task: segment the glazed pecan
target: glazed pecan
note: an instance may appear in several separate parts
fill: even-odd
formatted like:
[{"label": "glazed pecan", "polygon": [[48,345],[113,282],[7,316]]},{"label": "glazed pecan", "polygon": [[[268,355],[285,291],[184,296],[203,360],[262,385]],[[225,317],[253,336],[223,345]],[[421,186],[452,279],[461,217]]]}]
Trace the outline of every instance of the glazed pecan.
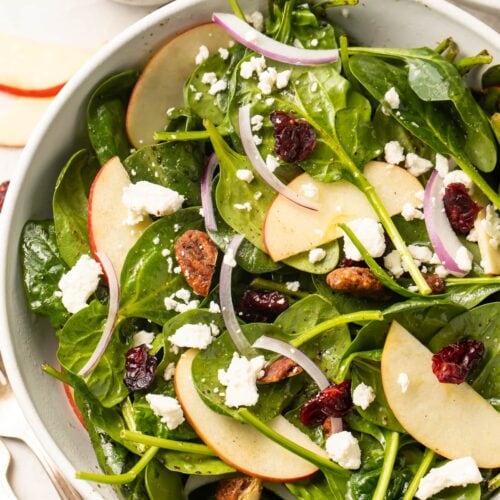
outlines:
[{"label": "glazed pecan", "polygon": [[216,493],[215,500],[259,500],[261,497],[262,487],[262,483],[259,479],[248,477],[240,477],[238,478],[227,479],[219,481]]},{"label": "glazed pecan", "polygon": [[302,372],[302,368],[298,365],[292,360],[288,358],[284,357],[280,357],[269,365],[264,369],[265,373],[258,381],[265,384],[280,381],[298,374]]},{"label": "glazed pecan", "polygon": [[374,299],[382,300],[386,299],[388,294],[386,289],[370,269],[359,267],[346,267],[342,268],[338,268],[329,273],[326,279],[327,283],[334,291],[346,293],[360,297],[366,297]]},{"label": "glazed pecan", "polygon": [[441,278],[436,274],[428,273],[424,273],[423,275],[425,280],[431,289],[432,290],[432,294],[440,294],[444,292],[445,290],[445,283],[443,279]]},{"label": "glazed pecan", "polygon": [[197,230],[188,230],[179,237],[175,245],[175,256],[184,277],[195,293],[204,296],[208,295],[211,283],[215,270],[218,252],[216,246],[205,232]]}]

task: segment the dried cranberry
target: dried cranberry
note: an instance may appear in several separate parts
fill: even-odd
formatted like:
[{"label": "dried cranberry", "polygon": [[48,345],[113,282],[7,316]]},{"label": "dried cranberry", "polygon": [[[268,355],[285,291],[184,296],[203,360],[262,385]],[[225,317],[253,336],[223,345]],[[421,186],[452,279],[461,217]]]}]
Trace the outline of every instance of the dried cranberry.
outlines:
[{"label": "dried cranberry", "polygon": [[484,354],[484,345],[482,342],[473,340],[463,340],[459,342],[451,344],[443,348],[432,357],[432,368],[433,372],[441,383],[446,383],[459,384],[465,381],[466,377],[470,372],[480,361]]},{"label": "dried cranberry", "polygon": [[445,281],[440,277],[436,274],[428,273],[424,273],[423,276],[426,282],[429,286],[431,288],[432,294],[439,294],[444,293],[445,289]]},{"label": "dried cranberry", "polygon": [[338,417],[344,416],[353,406],[350,389],[351,389],[351,380],[346,380],[339,384],[330,386],[323,390],[306,403],[305,403],[300,412],[300,421],[307,426],[322,425],[326,418],[331,416]]},{"label": "dried cranberry", "polygon": [[473,227],[478,213],[482,208],[472,200],[465,185],[461,183],[451,183],[446,187],[443,200],[447,217],[455,233],[462,235],[467,235]]},{"label": "dried cranberry", "polygon": [[304,119],[296,119],[292,113],[288,113],[281,111],[275,111],[271,113],[270,118],[274,128],[275,145],[274,149],[281,160],[290,163],[295,163],[303,160],[314,150],[316,143],[316,133],[313,127]]},{"label": "dried cranberry", "polygon": [[289,307],[289,303],[287,297],[279,292],[275,291],[270,292],[254,290],[247,290],[244,294],[236,310],[239,316],[246,322],[273,322],[279,314]]},{"label": "dried cranberry", "polygon": [[9,185],[9,181],[6,181],[0,184],[0,211],[2,210],[4,202],[7,192]]},{"label": "dried cranberry", "polygon": [[157,365],[157,361],[156,357],[149,354],[148,349],[145,344],[129,349],[126,355],[126,372],[124,380],[126,386],[132,391],[137,391],[147,389],[152,383],[155,377]]}]

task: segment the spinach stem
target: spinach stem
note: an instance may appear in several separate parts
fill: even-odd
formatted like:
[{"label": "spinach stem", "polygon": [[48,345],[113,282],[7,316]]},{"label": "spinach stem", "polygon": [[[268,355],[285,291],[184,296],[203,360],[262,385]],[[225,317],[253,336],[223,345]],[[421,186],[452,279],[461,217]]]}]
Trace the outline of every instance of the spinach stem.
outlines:
[{"label": "spinach stem", "polygon": [[355,359],[366,359],[370,361],[381,361],[382,351],[383,350],[379,349],[378,350],[364,351],[351,353],[348,357],[343,360],[342,361],[335,376],[335,383],[338,384],[344,381],[348,374],[348,372],[352,363]]},{"label": "spinach stem", "polygon": [[494,277],[482,277],[460,278],[446,278],[446,286],[470,285],[481,285],[500,284],[500,276]]},{"label": "spinach stem", "polygon": [[360,312],[351,313],[338,316],[326,321],[322,322],[293,339],[290,343],[296,347],[298,347],[314,338],[318,335],[334,327],[353,322],[364,321],[379,321],[383,320],[383,315],[381,311],[358,311]]},{"label": "spinach stem", "polygon": [[[155,132],[153,135],[153,139],[157,141],[180,141],[203,140],[209,140],[210,137],[208,132],[205,129],[200,131],[165,131]],[[223,129],[218,129],[221,135],[227,135],[227,130]]]},{"label": "spinach stem", "polygon": [[299,298],[304,298],[310,295],[308,292],[300,291],[293,291],[288,288],[286,284],[273,282],[272,280],[268,280],[263,278],[254,278],[250,284],[250,287],[254,289],[263,289],[277,291],[287,295]]},{"label": "spinach stem", "polygon": [[416,472],[405,493],[402,500],[412,500],[418,488],[420,481],[427,472],[432,464],[435,456],[435,453],[431,450],[427,448],[424,453],[423,457]]},{"label": "spinach stem", "polygon": [[246,17],[237,0],[229,0],[230,5],[232,9],[236,16],[246,22]]},{"label": "spinach stem", "polygon": [[465,57],[456,62],[455,65],[460,74],[463,75],[465,74],[477,65],[488,64],[492,63],[493,57],[485,50],[474,56]]},{"label": "spinach stem", "polygon": [[60,372],[50,365],[46,363],[43,363],[41,367],[43,372],[52,377],[56,379],[62,383],[70,385],[64,373]]},{"label": "spinach stem", "polygon": [[160,448],[152,446],[148,449],[137,463],[126,473],[115,475],[99,474],[84,472],[77,472],[75,478],[90,481],[116,485],[123,484],[134,481],[138,475],[142,472],[147,465],[154,457]]},{"label": "spinach stem", "polygon": [[372,500],[384,500],[390,481],[399,446],[399,432],[390,432],[386,439],[386,446],[384,454],[384,460],[381,472]]},{"label": "spinach stem", "polygon": [[497,475],[488,481],[488,490],[493,491],[498,488],[500,487],[500,474],[497,474]]},{"label": "spinach stem", "polygon": [[453,38],[449,37],[439,42],[439,43],[434,50],[435,53],[441,54],[450,47],[450,46],[453,42]]},{"label": "spinach stem", "polygon": [[124,440],[164,449],[201,455],[216,456],[216,454],[209,448],[205,445],[182,441],[178,441],[146,435],[140,432],[125,430],[120,431],[120,437]]},{"label": "spinach stem", "polygon": [[318,468],[327,470],[347,478],[350,474],[348,471],[326,458],[315,453],[301,446],[280,434],[275,431],[248,410],[248,409],[244,408],[238,411],[238,415],[247,423],[276,443],[280,445],[291,452],[317,466]]}]

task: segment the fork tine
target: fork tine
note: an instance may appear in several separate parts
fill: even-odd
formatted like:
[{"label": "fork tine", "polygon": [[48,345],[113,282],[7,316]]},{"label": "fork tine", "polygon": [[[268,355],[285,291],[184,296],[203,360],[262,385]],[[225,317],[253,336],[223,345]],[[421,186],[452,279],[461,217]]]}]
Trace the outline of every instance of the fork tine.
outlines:
[{"label": "fork tine", "polygon": [[0,498],[7,500],[18,500],[12,489],[8,481],[7,475],[10,462],[11,458],[10,453],[8,449],[5,445],[1,439],[0,442]]}]

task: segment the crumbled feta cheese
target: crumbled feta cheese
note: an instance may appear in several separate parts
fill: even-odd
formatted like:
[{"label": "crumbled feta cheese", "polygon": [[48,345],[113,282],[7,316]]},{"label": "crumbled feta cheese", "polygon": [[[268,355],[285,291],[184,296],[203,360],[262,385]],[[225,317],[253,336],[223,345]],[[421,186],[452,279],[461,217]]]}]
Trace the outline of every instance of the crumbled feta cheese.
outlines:
[{"label": "crumbled feta cheese", "polygon": [[122,202],[128,210],[128,217],[125,223],[129,225],[134,225],[144,220],[144,216],[150,214],[158,217],[173,213],[180,209],[185,199],[182,195],[175,191],[166,187],[146,181],[140,181],[135,184],[131,184],[123,189]]},{"label": "crumbled feta cheese", "polygon": [[300,286],[300,282],[298,281],[292,281],[290,282],[286,282],[286,287],[289,291],[296,292],[299,290]]},{"label": "crumbled feta cheese", "polygon": [[213,314],[220,313],[221,311],[220,307],[216,302],[212,301],[211,301],[208,309],[210,313],[215,313]]},{"label": "crumbled feta cheese", "polygon": [[437,276],[443,279],[447,277],[450,273],[448,271],[443,265],[440,264],[435,267],[434,272]]},{"label": "crumbled feta cheese", "polygon": [[175,364],[174,362],[170,362],[165,369],[163,376],[164,380],[168,382],[169,381],[174,377],[175,371]]},{"label": "crumbled feta cheese", "polygon": [[201,92],[196,92],[194,98],[196,102],[197,100],[197,102],[201,100],[203,96],[203,93]]},{"label": "crumbled feta cheese", "polygon": [[319,191],[317,186],[311,182],[307,183],[305,183],[300,185],[300,191],[305,197],[310,198],[312,199],[317,197]]},{"label": "crumbled feta cheese", "polygon": [[282,71],[277,74],[276,82],[276,86],[278,89],[282,89],[287,87],[291,74],[291,70],[286,70]]},{"label": "crumbled feta cheese", "polygon": [[231,267],[235,267],[237,263],[235,259],[234,251],[230,248],[228,248],[228,249],[224,255],[223,262]]},{"label": "crumbled feta cheese", "polygon": [[177,233],[180,229],[181,225],[180,227],[180,224],[176,223],[174,225],[174,232],[176,232]]},{"label": "crumbled feta cheese", "polygon": [[221,79],[212,84],[208,92],[211,95],[215,95],[220,92],[226,90],[228,85],[227,80],[223,79]]},{"label": "crumbled feta cheese", "polygon": [[349,431],[342,431],[333,434],[327,439],[325,446],[327,453],[331,460],[337,463],[342,467],[353,470],[359,468],[361,464],[361,452],[358,441]]},{"label": "crumbled feta cheese", "polygon": [[314,248],[309,251],[308,255],[308,259],[311,264],[314,264],[321,261],[325,258],[326,254],[325,250],[321,248]]},{"label": "crumbled feta cheese", "polygon": [[293,46],[297,48],[304,48],[303,44],[302,43],[299,39],[295,38],[293,41]]},{"label": "crumbled feta cheese", "polygon": [[251,56],[250,60],[242,62],[240,68],[240,76],[245,79],[248,79],[252,77],[254,72],[259,75],[265,70],[266,66],[266,61],[264,57],[259,57]]},{"label": "crumbled feta cheese", "polygon": [[87,306],[87,301],[97,288],[102,270],[100,264],[84,253],[70,270],[63,275],[59,281],[58,286],[61,293],[61,301],[69,313],[76,313]]},{"label": "crumbled feta cheese", "polygon": [[404,150],[401,144],[397,141],[391,141],[386,143],[384,147],[384,154],[386,162],[396,165],[405,160]]},{"label": "crumbled feta cheese", "polygon": [[363,383],[359,383],[356,387],[353,392],[352,397],[353,404],[360,407],[361,409],[366,410],[368,407],[376,398],[375,393],[372,387]]},{"label": "crumbled feta cheese", "polygon": [[270,67],[265,70],[259,74],[259,79],[258,88],[264,95],[268,95],[272,93],[273,88],[277,81],[278,73],[274,67]]},{"label": "crumbled feta cheese", "polygon": [[170,250],[166,248],[164,249],[162,249],[161,254],[162,256],[166,257],[170,255]]},{"label": "crumbled feta cheese", "polygon": [[460,169],[456,169],[448,173],[444,178],[443,183],[445,187],[451,184],[455,183],[459,183],[464,185],[469,193],[470,195],[473,191],[474,185],[472,181],[468,175]]},{"label": "crumbled feta cheese", "polygon": [[161,417],[161,422],[165,423],[169,430],[173,430],[183,423],[185,419],[181,407],[176,399],[171,397],[159,394],[147,394],[146,399],[155,415]]},{"label": "crumbled feta cheese", "polygon": [[319,87],[318,82],[313,82],[310,87],[310,91],[314,93],[315,92],[317,92],[318,88]]},{"label": "crumbled feta cheese", "polygon": [[184,288],[177,290],[175,293],[175,297],[178,298],[186,303],[190,300],[191,296],[191,294],[189,290],[185,288]]},{"label": "crumbled feta cheese", "polygon": [[195,64],[198,65],[202,63],[206,60],[207,60],[209,56],[209,52],[208,48],[204,45],[201,45],[197,54],[195,57]]},{"label": "crumbled feta cheese", "polygon": [[411,203],[408,202],[403,205],[403,208],[401,214],[403,218],[407,221],[411,221],[417,219],[421,219],[420,220],[424,219],[424,215],[422,211],[417,208]]},{"label": "crumbled feta cheese", "polygon": [[212,72],[207,72],[203,74],[201,81],[203,84],[212,85],[216,83],[218,79],[216,73]]},{"label": "crumbled feta cheese", "polygon": [[205,216],[205,215],[203,207],[200,207],[199,211],[198,211],[200,216],[204,218]]},{"label": "crumbled feta cheese", "polygon": [[160,239],[159,236],[157,236],[152,240],[153,242],[153,244],[158,245],[160,243]]},{"label": "crumbled feta cheese", "polygon": [[419,245],[412,244],[408,245],[408,249],[411,255],[418,265],[422,263],[431,263],[432,257],[433,257],[433,253],[427,246]]},{"label": "crumbled feta cheese", "polygon": [[401,257],[397,250],[393,250],[384,257],[384,265],[387,270],[398,279],[405,271]]},{"label": "crumbled feta cheese", "polygon": [[456,486],[465,486],[468,484],[477,484],[481,482],[483,478],[475,461],[472,457],[464,457],[449,461],[448,463],[439,467],[432,468],[429,473],[420,480],[419,486],[415,496],[421,500],[425,500],[433,496],[442,490],[449,487]]},{"label": "crumbled feta cheese", "polygon": [[264,101],[266,106],[272,106],[274,103],[275,99],[271,97],[271,98],[264,99],[266,100]]},{"label": "crumbled feta cheese", "polygon": [[252,206],[249,201],[244,203],[237,203],[233,205],[235,209],[239,210],[244,211],[250,212],[252,210]]},{"label": "crumbled feta cheese", "polygon": [[415,198],[423,202],[425,195],[425,191],[423,190],[421,190],[415,193]]},{"label": "crumbled feta cheese", "polygon": [[277,158],[270,154],[268,154],[265,160],[266,166],[271,172],[275,172],[273,171],[280,166],[280,164]]},{"label": "crumbled feta cheese", "polygon": [[264,28],[264,18],[262,13],[258,11],[255,11],[250,14],[246,14],[245,17],[248,23],[252,25],[257,31],[262,32]]},{"label": "crumbled feta cheese", "polygon": [[254,134],[253,136],[253,140],[255,144],[255,145],[260,146],[258,145],[262,144],[262,138],[259,136]]},{"label": "crumbled feta cheese", "polygon": [[238,169],[236,173],[236,175],[238,179],[243,181],[249,183],[254,179],[254,175],[251,170],[247,169]]},{"label": "crumbled feta cheese", "polygon": [[462,271],[467,273],[471,271],[472,267],[472,258],[473,260],[472,254],[468,251],[466,247],[462,246],[457,250],[455,257],[455,261],[457,265]]},{"label": "crumbled feta cheese", "polygon": [[[371,256],[376,258],[380,257],[384,254],[386,246],[384,232],[382,225],[372,218],[365,217],[350,221],[347,225],[355,234]],[[344,252],[346,258],[356,261],[361,261],[362,257],[358,250],[347,235],[344,235]]]},{"label": "crumbled feta cheese", "polygon": [[264,117],[260,114],[256,114],[251,117],[250,122],[252,126],[252,131],[256,132],[262,129]]},{"label": "crumbled feta cheese", "polygon": [[220,48],[219,47],[218,52],[220,56],[223,60],[227,60],[229,56],[229,51],[225,48]]},{"label": "crumbled feta cheese", "polygon": [[436,154],[435,163],[435,168],[441,178],[443,178],[448,174],[449,170],[449,162],[447,158],[442,155],[438,153]]},{"label": "crumbled feta cheese", "polygon": [[400,105],[400,98],[395,88],[393,87],[392,87],[385,93],[384,98],[385,102],[387,102],[391,108],[392,109],[398,109]]},{"label": "crumbled feta cheese", "polygon": [[[198,307],[200,302],[199,300],[191,300],[191,295],[188,289],[181,289],[174,293],[170,296],[164,298],[164,304],[167,310],[173,310],[176,312],[181,313]],[[179,270],[180,273],[180,267]]]},{"label": "crumbled feta cheese", "polygon": [[266,363],[264,356],[258,356],[249,360],[235,352],[227,370],[218,369],[218,379],[220,383],[226,387],[225,404],[230,407],[252,406],[256,404],[258,400],[258,394],[256,382],[262,371]]},{"label": "crumbled feta cheese", "polygon": [[494,206],[491,204],[486,207],[485,212],[485,218],[481,221],[481,225],[484,230],[489,237],[489,245],[493,248],[498,249],[500,246],[500,217],[496,211]]},{"label": "crumbled feta cheese", "polygon": [[262,196],[262,192],[260,191],[256,191],[258,192],[255,192],[254,196],[253,196],[256,201],[260,199]]},{"label": "crumbled feta cheese", "polygon": [[201,349],[206,349],[213,339],[212,332],[209,325],[199,323],[197,324],[186,324],[176,330],[174,334],[169,337],[170,343],[179,347],[185,347]]},{"label": "crumbled feta cheese", "polygon": [[315,38],[310,41],[310,45],[313,47],[317,47],[319,43],[319,41]]},{"label": "crumbled feta cheese", "polygon": [[147,331],[141,330],[134,335],[132,341],[132,347],[137,347],[141,345],[146,345],[147,349],[152,347],[152,343],[155,337],[155,334]]},{"label": "crumbled feta cheese", "polygon": [[410,173],[416,177],[420,176],[428,171],[433,168],[433,164],[429,160],[422,158],[417,155],[413,153],[408,153],[406,156],[405,167]]},{"label": "crumbled feta cheese", "polygon": [[398,376],[397,383],[401,388],[401,393],[406,393],[409,387],[410,383],[409,378],[407,374],[403,372],[400,372]]}]

